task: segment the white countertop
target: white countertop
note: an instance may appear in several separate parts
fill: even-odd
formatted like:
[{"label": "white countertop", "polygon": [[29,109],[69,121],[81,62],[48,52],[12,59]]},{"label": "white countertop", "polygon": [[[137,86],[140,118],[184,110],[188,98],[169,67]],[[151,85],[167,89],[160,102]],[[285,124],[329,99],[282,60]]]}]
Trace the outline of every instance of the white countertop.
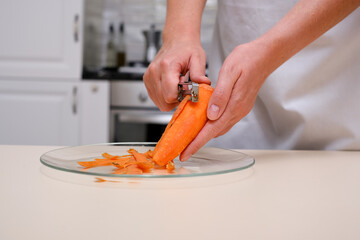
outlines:
[{"label": "white countertop", "polygon": [[288,151],[270,151],[240,150],[256,158],[256,164],[247,170],[215,176],[184,178],[180,180],[163,179],[155,181],[141,180],[137,182],[95,183],[94,177],[82,176],[90,178],[88,183],[72,182],[78,174],[61,172],[44,166],[38,161],[41,154],[59,147],[43,146],[0,146],[0,239],[127,239],[207,239],[262,239],[300,239],[337,239],[360,239],[360,152]]}]

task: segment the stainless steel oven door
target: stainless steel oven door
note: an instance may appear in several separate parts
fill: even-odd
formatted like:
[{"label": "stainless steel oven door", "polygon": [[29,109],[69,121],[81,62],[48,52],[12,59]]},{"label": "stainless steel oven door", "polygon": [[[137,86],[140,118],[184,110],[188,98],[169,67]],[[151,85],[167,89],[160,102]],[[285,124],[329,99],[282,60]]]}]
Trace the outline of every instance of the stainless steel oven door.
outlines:
[{"label": "stainless steel oven door", "polygon": [[162,112],[158,110],[148,109],[145,110],[141,109],[140,110],[131,108],[132,109],[112,109],[110,115],[110,142],[157,142],[160,138],[172,116],[173,112]]}]

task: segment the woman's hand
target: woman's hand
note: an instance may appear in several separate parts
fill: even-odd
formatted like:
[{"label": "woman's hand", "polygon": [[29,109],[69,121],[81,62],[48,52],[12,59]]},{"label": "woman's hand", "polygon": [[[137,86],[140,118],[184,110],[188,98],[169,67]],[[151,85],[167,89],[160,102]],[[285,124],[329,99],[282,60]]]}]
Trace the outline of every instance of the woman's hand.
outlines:
[{"label": "woman's hand", "polygon": [[184,0],[180,1],[176,0],[167,0],[166,20],[162,36],[163,38],[163,45],[159,52],[146,71],[143,78],[144,82],[151,99],[163,111],[169,111],[178,105],[177,98],[178,85],[180,78],[180,74],[185,75],[187,71],[190,71],[190,77],[192,81],[200,83],[211,83],[205,76],[206,55],[201,45],[200,39],[201,19],[206,0]]},{"label": "woman's hand", "polygon": [[225,134],[231,127],[249,113],[254,103],[259,90],[268,75],[303,48],[341,21],[360,6],[360,0],[354,0],[349,1],[341,0],[300,0],[279,22],[268,31],[252,42],[238,46],[233,51],[226,59],[219,73],[218,82],[208,106],[208,116],[209,120],[198,135],[180,156],[182,160],[186,160],[212,138]]},{"label": "woman's hand", "polygon": [[253,106],[259,90],[265,80],[271,71],[272,64],[266,64],[271,62],[265,56],[263,47],[255,42],[237,46],[226,59],[220,71],[217,84],[209,103],[207,113],[209,120],[197,136],[187,148],[183,152],[180,157],[182,161],[186,160],[210,140],[215,137],[221,136],[227,132],[239,121],[250,112]]},{"label": "woman's hand", "polygon": [[178,85],[180,78],[180,74],[185,75],[186,71],[190,71],[190,77],[193,82],[204,83],[210,84],[210,80],[205,75],[206,56],[205,52],[201,46],[200,42],[187,40],[180,40],[170,43],[164,44],[157,55],[148,68],[143,77],[144,82],[151,99],[162,111],[169,111],[178,105],[177,97],[178,91]]}]

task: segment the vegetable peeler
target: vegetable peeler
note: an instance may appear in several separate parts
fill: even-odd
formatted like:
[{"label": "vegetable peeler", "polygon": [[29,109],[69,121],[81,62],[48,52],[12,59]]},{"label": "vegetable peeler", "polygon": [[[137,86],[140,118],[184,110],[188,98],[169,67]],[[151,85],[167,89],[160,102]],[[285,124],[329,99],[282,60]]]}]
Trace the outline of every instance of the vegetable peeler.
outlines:
[{"label": "vegetable peeler", "polygon": [[[183,82],[179,82],[178,87],[178,101],[181,102],[184,98],[187,95],[191,95],[189,100],[190,100],[193,102],[198,102],[199,96],[199,84],[197,83],[191,82],[189,75],[189,70],[185,75],[184,77],[185,81]],[[184,87],[185,85],[185,89]]]}]

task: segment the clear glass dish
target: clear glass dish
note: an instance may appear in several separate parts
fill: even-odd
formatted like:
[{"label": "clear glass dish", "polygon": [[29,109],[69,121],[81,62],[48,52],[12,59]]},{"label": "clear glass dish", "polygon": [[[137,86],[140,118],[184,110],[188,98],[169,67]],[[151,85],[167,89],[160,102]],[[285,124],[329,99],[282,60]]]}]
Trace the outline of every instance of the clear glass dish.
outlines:
[{"label": "clear glass dish", "polygon": [[101,154],[105,152],[114,155],[126,155],[128,149],[133,148],[140,152],[145,152],[150,149],[154,149],[156,143],[143,142],[131,142],[127,143],[113,143],[89,145],[67,147],[53,150],[46,153],[40,157],[40,161],[46,166],[63,171],[89,175],[109,177],[140,178],[167,178],[192,177],[221,174],[238,171],[251,167],[255,163],[255,159],[248,155],[235,151],[226,149],[207,147],[201,149],[188,160],[182,163],[178,158],[174,159],[176,169],[170,173],[165,169],[154,169],[149,173],[145,173],[141,175],[117,174],[112,173],[115,167],[111,166],[107,166],[85,169],[76,162],[81,161],[91,161],[97,158],[102,158]]}]

